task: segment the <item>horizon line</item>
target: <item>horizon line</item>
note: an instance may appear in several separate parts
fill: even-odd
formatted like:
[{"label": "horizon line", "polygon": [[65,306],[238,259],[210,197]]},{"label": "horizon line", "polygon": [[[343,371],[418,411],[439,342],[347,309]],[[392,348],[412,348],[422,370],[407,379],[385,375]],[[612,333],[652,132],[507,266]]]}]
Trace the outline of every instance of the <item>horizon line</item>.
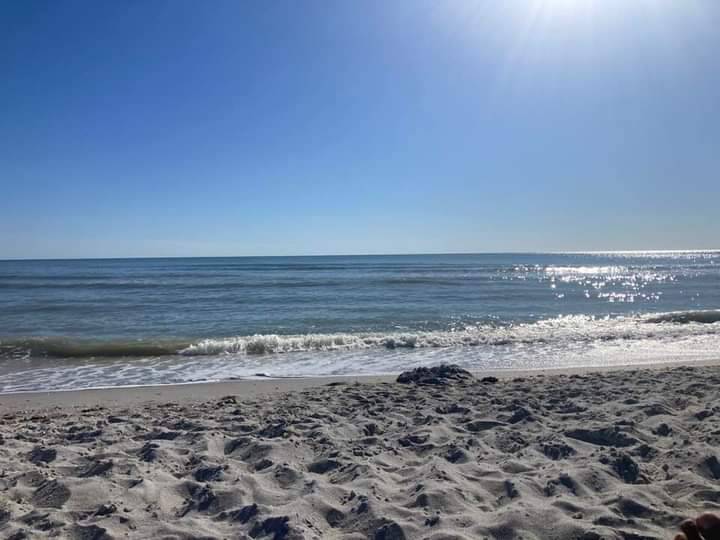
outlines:
[{"label": "horizon line", "polygon": [[231,258],[291,258],[314,257],[370,257],[393,256],[450,256],[473,255],[561,255],[626,254],[715,253],[720,252],[720,248],[709,248],[707,249],[642,249],[620,250],[552,250],[544,251],[540,250],[494,251],[448,252],[417,252],[395,253],[354,253],[271,255],[206,255],[124,256],[61,257],[12,257],[8,258],[0,257],[0,262],[67,261],[100,260],[134,260],[157,259],[208,259]]}]

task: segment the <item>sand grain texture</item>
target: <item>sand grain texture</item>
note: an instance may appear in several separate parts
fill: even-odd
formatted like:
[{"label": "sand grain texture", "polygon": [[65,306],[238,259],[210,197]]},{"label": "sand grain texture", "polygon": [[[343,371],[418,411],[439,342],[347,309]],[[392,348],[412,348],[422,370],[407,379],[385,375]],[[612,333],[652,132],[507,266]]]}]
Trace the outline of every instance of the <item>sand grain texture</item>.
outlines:
[{"label": "sand grain texture", "polygon": [[92,406],[3,412],[0,430],[0,538],[61,538],[84,539],[129,538],[243,538],[472,539],[669,538],[683,517],[720,508],[720,369],[713,367],[674,368],[483,380],[457,373],[438,379],[427,373],[403,383],[337,383],[264,397],[243,398],[234,395],[202,402],[149,402],[144,407]]}]

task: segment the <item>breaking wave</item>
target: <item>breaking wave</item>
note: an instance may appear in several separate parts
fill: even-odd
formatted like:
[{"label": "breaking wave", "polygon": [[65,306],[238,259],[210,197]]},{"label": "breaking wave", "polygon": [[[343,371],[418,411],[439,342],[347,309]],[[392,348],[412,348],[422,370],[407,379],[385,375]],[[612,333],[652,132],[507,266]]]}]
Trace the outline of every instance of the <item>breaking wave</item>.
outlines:
[{"label": "breaking wave", "polygon": [[720,310],[699,310],[695,311],[688,311],[670,312],[646,318],[646,322],[653,323],[667,323],[686,324],[691,323],[712,324],[720,322]]},{"label": "breaking wave", "polygon": [[280,335],[264,335],[244,336],[221,339],[206,339],[193,344],[178,352],[184,355],[258,354],[377,348],[395,349],[429,348],[463,346],[494,346],[529,345],[541,343],[570,343],[617,340],[672,339],[699,335],[720,334],[720,315],[720,311],[671,313],[648,317],[637,317],[597,318],[583,315],[565,316],[535,322],[502,326],[481,325],[446,331],[332,334]]},{"label": "breaking wave", "polygon": [[52,338],[36,338],[0,340],[0,358],[40,357],[61,358],[114,358],[163,356],[177,354],[179,350],[188,346],[188,342],[116,341],[93,341],[51,337]]},{"label": "breaking wave", "polygon": [[631,317],[608,317],[598,318],[584,315],[562,316],[530,323],[524,323],[468,326],[444,331],[405,331],[365,333],[314,333],[298,335],[265,334],[196,340],[176,340],[92,341],[50,337],[0,340],[0,358],[125,358],[152,357],[179,355],[186,356],[254,355],[300,352],[372,349],[412,349],[475,346],[507,346],[540,344],[561,346],[574,344],[623,340],[669,340],[702,335],[720,335],[720,310],[675,312]]}]

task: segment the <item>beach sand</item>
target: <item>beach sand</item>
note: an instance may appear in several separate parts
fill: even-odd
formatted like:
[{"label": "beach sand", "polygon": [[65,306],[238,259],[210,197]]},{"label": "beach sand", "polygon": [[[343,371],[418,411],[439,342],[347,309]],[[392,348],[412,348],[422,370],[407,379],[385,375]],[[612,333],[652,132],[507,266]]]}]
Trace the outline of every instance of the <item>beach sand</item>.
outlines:
[{"label": "beach sand", "polygon": [[720,509],[720,366],[698,365],[590,372],[508,375],[498,378],[449,371],[400,384],[393,377],[244,381],[216,384],[0,396],[0,538],[275,538],[439,539],[580,538],[671,538],[680,521],[701,511]]}]

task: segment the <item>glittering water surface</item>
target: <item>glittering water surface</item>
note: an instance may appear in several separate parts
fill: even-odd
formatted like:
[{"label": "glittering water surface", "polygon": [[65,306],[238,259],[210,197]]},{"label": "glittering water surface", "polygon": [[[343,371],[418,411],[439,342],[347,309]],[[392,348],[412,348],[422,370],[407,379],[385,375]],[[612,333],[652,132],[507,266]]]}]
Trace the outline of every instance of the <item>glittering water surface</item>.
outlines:
[{"label": "glittering water surface", "polygon": [[274,376],[395,372],[414,365],[453,361],[473,369],[534,368],[713,358],[720,341],[720,252],[528,254],[100,260],[0,262],[0,391],[10,391],[215,380],[263,373]]}]

